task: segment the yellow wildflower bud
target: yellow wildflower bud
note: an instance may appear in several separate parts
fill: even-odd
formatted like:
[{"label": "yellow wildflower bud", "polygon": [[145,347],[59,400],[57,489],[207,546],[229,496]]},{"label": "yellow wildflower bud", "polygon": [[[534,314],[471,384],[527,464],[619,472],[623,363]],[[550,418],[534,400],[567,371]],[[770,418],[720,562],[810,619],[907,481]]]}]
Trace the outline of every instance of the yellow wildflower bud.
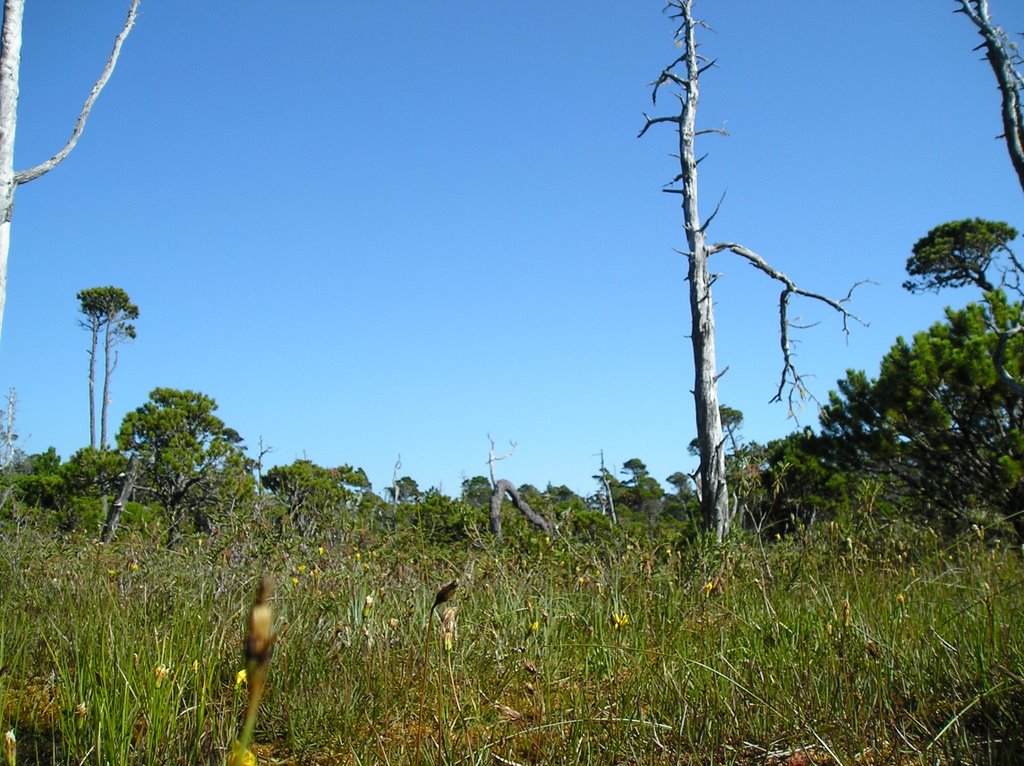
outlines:
[{"label": "yellow wildflower bud", "polygon": [[236,673],[235,683],[235,687],[237,688],[247,683],[247,671],[244,667]]},{"label": "yellow wildflower bud", "polygon": [[540,625],[539,620],[534,620],[531,624],[529,628],[529,633],[532,635],[538,633]]},{"label": "yellow wildflower bud", "polygon": [[624,628],[628,625],[629,621],[628,615],[624,613],[623,614],[613,613],[612,618],[612,623],[614,630],[620,630]]}]

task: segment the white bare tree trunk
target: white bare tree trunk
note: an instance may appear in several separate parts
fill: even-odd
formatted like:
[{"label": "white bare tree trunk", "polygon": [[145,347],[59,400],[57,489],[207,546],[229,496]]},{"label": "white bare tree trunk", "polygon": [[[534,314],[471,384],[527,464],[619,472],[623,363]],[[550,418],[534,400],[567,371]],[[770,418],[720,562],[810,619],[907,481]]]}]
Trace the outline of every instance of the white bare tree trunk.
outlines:
[{"label": "white bare tree trunk", "polygon": [[[715,339],[715,327],[711,287],[713,279],[708,267],[709,254],[705,237],[706,224],[702,225],[699,211],[697,159],[695,153],[696,117],[699,100],[699,75],[712,63],[703,61],[698,54],[691,0],[678,0],[669,4],[680,24],[676,38],[684,53],[664,71],[654,87],[654,99],[661,84],[672,83],[679,87],[680,113],[669,117],[648,118],[642,134],[653,124],[660,122],[675,122],[678,133],[680,172],[673,182],[681,184],[681,189],[666,190],[681,194],[684,227],[687,245],[689,296],[691,315],[691,340],[695,369],[694,395],[695,399],[697,439],[700,458],[698,490],[705,529],[721,540],[728,534],[732,522],[727,481],[723,431],[717,392],[718,378]],[[685,68],[685,76],[674,71],[677,64]]]},{"label": "white bare tree trunk", "polygon": [[7,265],[10,244],[11,218],[16,185],[14,175],[14,146],[19,90],[19,80],[24,0],[5,0],[2,34],[2,49],[0,53],[0,331],[2,326],[6,295]]},{"label": "white bare tree trunk", "polygon": [[16,127],[23,17],[25,0],[4,0],[4,10],[0,56],[0,334],[2,330],[7,287],[7,267],[10,248],[10,231],[15,189],[20,185],[35,179],[50,171],[65,159],[77,143],[93,105],[114,70],[123,43],[134,24],[140,0],[131,0],[127,19],[121,31],[115,39],[114,47],[105,67],[85,102],[69,139],[62,149],[47,161],[25,171],[14,172],[14,148]]},{"label": "white bare tree trunk", "polygon": [[673,123],[678,135],[679,173],[668,186],[678,184],[680,188],[667,188],[663,191],[681,195],[683,216],[687,247],[689,294],[691,314],[691,339],[695,368],[694,390],[698,449],[700,457],[697,485],[705,529],[721,540],[729,533],[736,513],[735,503],[730,503],[726,469],[725,440],[717,391],[718,377],[715,341],[715,327],[711,286],[715,279],[708,267],[709,258],[715,253],[729,251],[744,258],[773,279],[783,284],[779,305],[780,337],[783,359],[783,370],[776,400],[780,400],[786,387],[802,395],[805,390],[792,362],[789,341],[788,301],[793,294],[824,302],[842,316],[845,330],[847,319],[856,319],[843,305],[851,296],[837,300],[801,289],[783,273],[774,269],[756,253],[736,243],[707,244],[706,232],[718,209],[702,223],[698,203],[698,162],[694,145],[698,136],[711,133],[726,135],[722,129],[696,130],[700,75],[716,64],[699,54],[695,31],[702,23],[694,18],[692,11],[693,0],[668,0],[666,8],[677,22],[676,43],[684,52],[663,71],[653,86],[652,99],[656,102],[659,89],[664,85],[675,89],[680,106],[678,114],[646,118],[640,137],[654,124]]}]

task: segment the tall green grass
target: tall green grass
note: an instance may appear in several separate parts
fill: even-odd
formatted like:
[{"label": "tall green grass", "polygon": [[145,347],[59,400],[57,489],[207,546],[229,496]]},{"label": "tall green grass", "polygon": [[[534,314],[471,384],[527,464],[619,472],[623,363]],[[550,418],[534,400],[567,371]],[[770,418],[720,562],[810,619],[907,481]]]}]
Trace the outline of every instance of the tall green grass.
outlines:
[{"label": "tall green grass", "polygon": [[[18,732],[19,763],[224,764],[245,707],[245,686],[238,684],[245,619],[256,583],[264,571],[276,577],[277,642],[255,735],[260,762],[369,764],[604,763],[770,763],[805,757],[815,763],[1024,763],[1024,568],[1020,549],[974,535],[951,541],[913,527],[851,531],[833,523],[809,536],[766,542],[740,536],[723,547],[703,542],[684,547],[626,537],[595,546],[531,537],[497,549],[486,539],[438,550],[409,535],[352,531],[329,540],[270,547],[256,539],[192,540],[182,552],[167,552],[156,539],[132,538],[104,548],[86,540],[57,542],[28,534],[4,539],[0,583],[0,727]],[[443,630],[431,607],[438,585],[457,577],[455,632]],[[430,652],[423,651],[427,619],[435,619]]]}]

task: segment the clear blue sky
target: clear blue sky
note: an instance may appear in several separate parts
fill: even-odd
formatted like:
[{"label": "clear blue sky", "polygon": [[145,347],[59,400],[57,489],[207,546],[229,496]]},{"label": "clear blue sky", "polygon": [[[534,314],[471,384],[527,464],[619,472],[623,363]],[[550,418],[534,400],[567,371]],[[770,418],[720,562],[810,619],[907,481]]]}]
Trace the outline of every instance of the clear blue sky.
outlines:
[{"label": "clear blue sky", "polygon": [[[400,453],[403,473],[456,494],[462,477],[486,473],[487,435],[520,446],[499,472],[516,483],[563,483],[589,494],[601,448],[610,467],[639,456],[658,479],[695,465],[685,448],[694,435],[689,324],[678,197],[659,190],[675,174],[668,126],[637,141],[653,78],[677,54],[660,0],[357,3],[302,0],[286,4],[144,0],[136,28],[74,154],[54,172],[18,190],[0,363],[0,391],[16,388],[21,446],[31,454],[53,445],[65,459],[88,442],[86,332],[77,326],[77,291],[110,284],[125,288],[141,309],[136,343],[124,346],[113,382],[111,430],[157,386],[197,389],[216,398],[221,417],[244,436],[252,454],[261,435],[278,464],[305,456],[321,465],[361,465],[380,490]],[[998,100],[992,72],[972,49],[980,38],[950,0],[867,0],[860,2],[702,0],[696,9],[717,31],[703,35],[704,52],[720,64],[703,78],[700,123],[732,134],[704,139],[701,190],[705,216],[728,191],[709,236],[744,243],[807,288],[839,296],[860,278],[878,282],[857,291],[853,308],[871,327],[854,327],[847,344],[831,312],[800,301],[793,314],[820,325],[798,335],[797,362],[822,400],[848,367],[874,371],[895,338],[926,328],[957,295],[914,297],[900,288],[912,243],[940,222],[979,215],[1024,227],[1024,202],[999,135]],[[27,2],[16,157],[18,170],[39,163],[61,147],[125,17],[128,0]],[[719,254],[715,263],[722,401],[746,413],[745,437],[765,442],[797,428],[782,404],[769,405],[778,378],[777,286],[734,257]],[[1010,31],[1024,31],[1024,3],[990,0],[993,17]],[[817,423],[812,404],[800,424]]]}]

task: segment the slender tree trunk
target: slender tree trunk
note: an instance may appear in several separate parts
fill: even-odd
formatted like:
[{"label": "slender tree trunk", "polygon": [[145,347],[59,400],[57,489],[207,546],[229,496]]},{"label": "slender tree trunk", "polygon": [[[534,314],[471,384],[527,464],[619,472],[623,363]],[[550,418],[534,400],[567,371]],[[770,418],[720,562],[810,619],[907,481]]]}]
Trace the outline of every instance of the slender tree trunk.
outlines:
[{"label": "slender tree trunk", "polygon": [[723,429],[717,392],[717,366],[712,292],[711,287],[713,279],[708,267],[709,254],[698,205],[698,173],[695,152],[696,116],[699,99],[698,77],[701,70],[695,37],[695,27],[690,0],[684,0],[679,5],[683,36],[686,91],[678,126],[680,173],[684,226],[688,247],[688,275],[691,318],[691,340],[695,369],[695,385],[694,389],[697,438],[700,457],[700,498],[705,529],[714,532],[719,541],[727,535],[732,521],[728,499]]},{"label": "slender tree trunk", "polygon": [[7,275],[7,264],[10,246],[11,221],[16,184],[14,166],[14,148],[19,90],[20,55],[22,40],[22,22],[24,10],[24,0],[5,0],[2,34],[2,49],[0,53],[0,328],[1,332],[5,303]]},{"label": "slender tree trunk", "polygon": [[715,342],[714,308],[711,288],[715,278],[708,269],[709,256],[724,250],[740,255],[772,278],[784,284],[779,303],[780,341],[783,357],[783,371],[776,399],[780,401],[784,390],[789,385],[791,401],[795,390],[801,394],[806,390],[793,365],[789,342],[788,300],[795,294],[826,303],[843,317],[845,332],[847,320],[855,317],[842,306],[851,296],[837,300],[801,289],[783,273],[774,269],[756,253],[736,243],[708,244],[705,231],[717,213],[717,208],[702,224],[698,204],[698,160],[695,155],[695,140],[699,135],[711,133],[727,135],[723,129],[695,129],[700,75],[716,63],[698,54],[695,29],[703,24],[692,16],[693,0],[667,0],[666,9],[671,9],[673,19],[679,21],[675,39],[684,52],[663,71],[653,86],[652,98],[655,102],[660,88],[666,85],[674,90],[681,110],[676,114],[646,118],[640,137],[654,124],[673,124],[678,134],[679,173],[668,185],[680,184],[682,188],[666,188],[667,192],[681,195],[687,251],[692,346],[695,368],[694,391],[698,448],[701,460],[696,481],[705,529],[721,540],[729,533],[736,511],[730,500],[726,473],[725,440],[717,391],[718,378]]},{"label": "slender tree trunk", "polygon": [[100,449],[104,451],[107,447],[107,426],[110,380],[116,364],[116,351],[111,362],[113,341],[111,334],[111,325],[114,320],[108,316],[105,327],[104,340],[104,376],[101,407],[100,426]]},{"label": "slender tree trunk", "polygon": [[89,366],[88,377],[89,399],[89,414],[90,448],[95,450],[97,445],[96,428],[95,395],[95,375],[96,357],[98,346],[98,335],[99,327],[94,318],[91,328],[91,345],[89,353]]}]

